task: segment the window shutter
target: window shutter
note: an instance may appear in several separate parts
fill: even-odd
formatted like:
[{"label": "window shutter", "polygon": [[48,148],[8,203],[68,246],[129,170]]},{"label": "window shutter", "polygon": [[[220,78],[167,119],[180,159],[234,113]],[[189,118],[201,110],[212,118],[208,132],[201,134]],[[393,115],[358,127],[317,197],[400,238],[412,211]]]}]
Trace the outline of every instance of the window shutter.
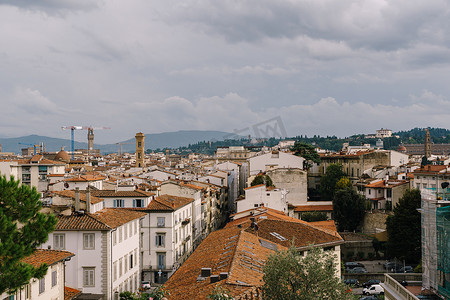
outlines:
[{"label": "window shutter", "polygon": [[137,200],[133,199],[133,207],[136,207],[136,201]]},{"label": "window shutter", "polygon": [[115,202],[118,201],[114,199],[113,202],[113,207],[117,207],[117,203]]}]

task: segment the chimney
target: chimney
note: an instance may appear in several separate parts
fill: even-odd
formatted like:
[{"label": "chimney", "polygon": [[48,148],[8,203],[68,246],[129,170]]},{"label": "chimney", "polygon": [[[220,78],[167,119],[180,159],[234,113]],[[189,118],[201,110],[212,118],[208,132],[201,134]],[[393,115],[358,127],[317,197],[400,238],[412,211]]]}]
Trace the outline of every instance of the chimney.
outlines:
[{"label": "chimney", "polygon": [[211,276],[211,268],[202,268],[201,271],[201,277],[207,277]]},{"label": "chimney", "polygon": [[221,272],[219,276],[220,279],[218,280],[222,280],[227,278],[228,277],[228,273],[226,272]]},{"label": "chimney", "polygon": [[80,209],[80,202],[79,187],[76,187],[75,190],[75,211],[79,211]]},{"label": "chimney", "polygon": [[91,211],[91,195],[90,188],[88,185],[86,195],[86,212],[90,213]]},{"label": "chimney", "polygon": [[219,280],[219,275],[211,275],[210,278],[210,283],[214,283],[219,281],[220,279]]}]

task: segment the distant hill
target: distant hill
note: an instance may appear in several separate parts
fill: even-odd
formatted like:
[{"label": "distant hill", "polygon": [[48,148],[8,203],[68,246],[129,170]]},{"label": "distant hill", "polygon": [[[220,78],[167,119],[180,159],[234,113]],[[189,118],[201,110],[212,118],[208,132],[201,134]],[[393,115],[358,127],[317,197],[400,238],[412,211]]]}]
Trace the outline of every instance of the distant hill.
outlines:
[{"label": "distant hill", "polygon": [[[145,134],[145,148],[150,149],[177,148],[204,141],[215,140],[222,140],[231,134],[226,132],[216,131],[178,131],[176,132],[171,132],[152,134]],[[55,138],[37,135],[31,135],[15,138],[0,138],[0,143],[2,147],[2,152],[8,152],[21,153],[22,148],[30,147],[35,144],[37,145],[43,142],[45,145],[46,150],[51,152],[58,151],[63,147],[68,151],[71,147],[71,143],[69,139],[65,139]],[[120,145],[114,144],[95,144],[94,140],[94,145],[95,149],[100,149],[102,154],[116,152],[120,149]],[[123,143],[134,143],[132,144],[123,144],[123,152],[134,152],[135,148],[135,139],[133,137],[124,141],[116,141]],[[75,149],[87,149],[87,142],[79,142],[75,141]],[[31,145],[23,145],[18,143],[29,144]]]}]

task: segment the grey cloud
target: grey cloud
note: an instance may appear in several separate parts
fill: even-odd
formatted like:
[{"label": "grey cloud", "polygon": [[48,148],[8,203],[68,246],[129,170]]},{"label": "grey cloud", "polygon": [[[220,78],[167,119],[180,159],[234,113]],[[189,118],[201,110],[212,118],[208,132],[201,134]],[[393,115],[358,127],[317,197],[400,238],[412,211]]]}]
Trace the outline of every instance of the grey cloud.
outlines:
[{"label": "grey cloud", "polygon": [[292,38],[305,35],[317,39],[323,39],[335,41],[343,41],[356,48],[365,48],[388,51],[408,47],[417,40],[424,38],[423,33],[432,30],[439,30],[442,25],[448,27],[450,23],[448,2],[442,0],[428,1],[391,1],[387,2],[375,1],[312,1],[287,1],[254,0],[250,1],[189,1],[172,16],[190,23],[197,29],[209,34],[214,33],[222,36],[230,42],[254,42],[270,38]]},{"label": "grey cloud", "polygon": [[88,11],[99,7],[103,2],[103,0],[31,0],[0,0],[0,6],[3,5],[15,6],[19,8],[24,9],[38,11],[43,11],[50,14],[58,14],[71,11]]}]

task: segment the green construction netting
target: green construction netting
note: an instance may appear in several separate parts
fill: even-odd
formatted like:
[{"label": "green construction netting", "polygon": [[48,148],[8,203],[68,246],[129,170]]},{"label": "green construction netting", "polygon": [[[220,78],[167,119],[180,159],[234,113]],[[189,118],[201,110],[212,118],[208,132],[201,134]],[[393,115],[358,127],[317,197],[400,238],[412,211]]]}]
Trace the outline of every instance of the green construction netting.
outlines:
[{"label": "green construction netting", "polygon": [[445,206],[447,207],[437,208],[436,213],[437,237],[438,266],[439,270],[447,274],[450,274],[450,206]]}]

